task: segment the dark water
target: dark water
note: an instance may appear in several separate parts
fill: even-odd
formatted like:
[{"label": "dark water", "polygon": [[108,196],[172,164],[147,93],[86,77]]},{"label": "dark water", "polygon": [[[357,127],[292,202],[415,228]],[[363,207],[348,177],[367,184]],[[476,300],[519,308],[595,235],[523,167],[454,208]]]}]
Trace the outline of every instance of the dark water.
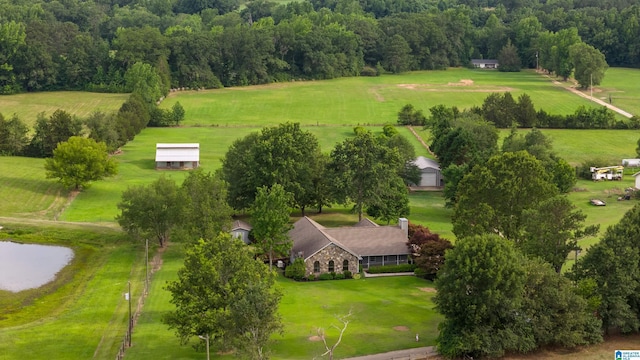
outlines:
[{"label": "dark water", "polygon": [[67,247],[30,244],[23,244],[6,241],[0,241],[0,289],[15,292],[39,287],[53,280],[58,272],[71,261],[74,255],[73,251]]}]

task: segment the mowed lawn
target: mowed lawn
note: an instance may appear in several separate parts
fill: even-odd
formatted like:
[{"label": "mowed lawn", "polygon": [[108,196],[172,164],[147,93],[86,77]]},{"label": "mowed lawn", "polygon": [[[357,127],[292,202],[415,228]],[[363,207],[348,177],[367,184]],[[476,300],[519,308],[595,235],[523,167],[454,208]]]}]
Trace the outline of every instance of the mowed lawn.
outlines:
[{"label": "mowed lawn", "polygon": [[45,178],[44,159],[17,157],[8,157],[0,156],[0,216],[23,217],[38,219],[53,219],[62,208],[67,200],[68,191],[56,182]]},{"label": "mowed lawn", "polygon": [[640,115],[640,69],[620,68],[609,68],[605,74],[602,84],[594,87],[593,96],[607,102],[611,99],[611,104],[635,115]]},{"label": "mowed lawn", "polygon": [[479,106],[490,93],[510,91],[515,99],[525,92],[530,96],[537,109],[541,108],[553,114],[572,114],[578,106],[597,106],[551,83],[550,79],[529,71],[514,73],[456,68],[442,71],[426,71],[376,77],[361,77],[345,78],[322,81],[306,81],[200,91],[174,92],[162,103],[162,107],[169,109],[178,100],[186,110],[185,126],[267,126],[289,121],[310,125],[348,125],[396,123],[398,111],[409,102],[429,116],[428,109],[439,104],[464,108]]},{"label": "mowed lawn", "polygon": [[[331,326],[340,324],[334,316],[347,314],[351,310],[353,315],[342,342],[336,350],[336,358],[341,358],[414,347],[434,345],[437,334],[437,325],[443,318],[435,312],[433,300],[433,283],[413,277],[392,277],[371,279],[305,282],[296,282],[280,277],[277,285],[283,290],[283,298],[280,307],[285,333],[273,335],[272,359],[310,359],[320,355],[324,349],[322,343],[313,338],[319,327],[326,329],[328,342],[333,343],[337,338],[337,331]],[[172,309],[170,293],[163,289],[167,281],[176,279],[176,272],[182,265],[182,245],[173,243],[165,254],[162,269],[154,275],[150,296],[145,305],[145,310],[139,320],[134,333],[134,346],[128,350],[126,356],[135,359],[203,359],[204,353],[196,353],[190,345],[181,346],[176,335],[161,322],[162,314]],[[234,355],[216,356],[215,358],[233,359]],[[420,342],[415,341],[415,333],[420,334]],[[201,341],[194,337],[192,343]]]},{"label": "mowed lawn", "polygon": [[117,111],[123,103],[128,98],[129,94],[118,94],[96,93],[77,91],[62,91],[58,92],[50,92],[28,93],[12,95],[4,95],[0,96],[0,112],[7,119],[15,114],[30,127],[35,124],[38,114],[44,112],[45,116],[49,116],[59,109],[63,110],[73,115],[84,118],[96,111],[108,112]]}]

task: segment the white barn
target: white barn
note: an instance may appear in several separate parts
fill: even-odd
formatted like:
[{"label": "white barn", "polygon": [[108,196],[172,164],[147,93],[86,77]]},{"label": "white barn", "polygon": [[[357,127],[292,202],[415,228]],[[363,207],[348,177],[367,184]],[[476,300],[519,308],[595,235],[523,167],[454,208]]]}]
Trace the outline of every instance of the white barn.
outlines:
[{"label": "white barn", "polygon": [[442,176],[440,166],[435,160],[427,158],[423,156],[418,156],[413,162],[420,170],[421,174],[421,178],[420,183],[416,186],[423,187],[440,187],[444,186],[444,180]]},{"label": "white barn", "polygon": [[622,166],[629,167],[640,167],[640,159],[635,158],[633,159],[622,159]]},{"label": "white barn", "polygon": [[181,143],[177,144],[165,143],[158,143],[156,146],[156,154],[155,159],[156,165],[156,169],[194,169],[200,166],[200,162],[199,158],[200,152],[199,143]]},{"label": "white barn", "polygon": [[635,188],[639,190],[640,190],[640,172],[637,172],[632,175],[634,177],[635,181]]},{"label": "white barn", "polygon": [[472,65],[476,68],[487,69],[496,69],[500,66],[498,60],[492,59],[472,59],[471,61]]}]

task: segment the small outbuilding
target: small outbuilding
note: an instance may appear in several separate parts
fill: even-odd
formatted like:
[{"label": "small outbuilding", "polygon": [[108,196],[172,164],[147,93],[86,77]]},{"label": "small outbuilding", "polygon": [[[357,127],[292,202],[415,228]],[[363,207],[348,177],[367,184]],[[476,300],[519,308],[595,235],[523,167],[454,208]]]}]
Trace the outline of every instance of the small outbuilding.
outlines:
[{"label": "small outbuilding", "polygon": [[444,179],[443,179],[440,167],[437,161],[427,158],[423,156],[418,156],[413,163],[417,166],[421,173],[420,183],[415,185],[422,187],[440,187],[444,186]]},{"label": "small outbuilding", "polygon": [[232,226],[231,233],[234,238],[238,238],[242,240],[246,244],[250,244],[249,234],[252,229],[251,225],[241,220],[235,220]]},{"label": "small outbuilding", "polygon": [[471,61],[472,65],[476,68],[485,69],[496,69],[500,66],[498,60],[494,59],[472,59]]},{"label": "small outbuilding", "polygon": [[635,181],[635,188],[639,190],[640,190],[640,172],[637,172],[632,175],[634,177]]},{"label": "small outbuilding", "polygon": [[155,159],[156,165],[156,169],[194,169],[200,166],[200,162],[199,158],[200,152],[199,143],[158,143],[156,146],[156,154]]}]

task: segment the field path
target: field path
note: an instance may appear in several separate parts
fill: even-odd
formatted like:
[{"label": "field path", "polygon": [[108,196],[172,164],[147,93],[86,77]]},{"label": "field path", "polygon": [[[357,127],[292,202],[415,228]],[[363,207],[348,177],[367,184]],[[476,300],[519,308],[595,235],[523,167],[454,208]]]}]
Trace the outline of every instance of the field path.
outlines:
[{"label": "field path", "polygon": [[553,80],[548,74],[544,74],[544,76],[552,80],[552,83],[557,86],[560,86],[571,92],[588,100],[592,101],[608,108],[613,111],[617,112],[619,114],[628,118],[633,117],[633,114],[627,112],[602,100],[598,99],[586,94],[572,86],[565,86],[557,80]]},{"label": "field path", "polygon": [[82,227],[89,227],[109,229],[116,230],[120,230],[120,226],[116,223],[100,223],[80,222],[58,221],[54,220],[36,219],[29,218],[9,217],[0,216],[0,226],[3,222],[10,223],[14,223],[36,225],[68,225]]},{"label": "field path", "polygon": [[425,359],[438,356],[434,346],[427,346],[429,347],[414,348],[412,349],[400,350],[384,353],[348,358],[342,360],[402,360]]},{"label": "field path", "polygon": [[413,128],[412,126],[408,126],[408,128],[412,133],[425,148],[431,155],[435,157],[435,155],[424,141],[416,132]]}]

